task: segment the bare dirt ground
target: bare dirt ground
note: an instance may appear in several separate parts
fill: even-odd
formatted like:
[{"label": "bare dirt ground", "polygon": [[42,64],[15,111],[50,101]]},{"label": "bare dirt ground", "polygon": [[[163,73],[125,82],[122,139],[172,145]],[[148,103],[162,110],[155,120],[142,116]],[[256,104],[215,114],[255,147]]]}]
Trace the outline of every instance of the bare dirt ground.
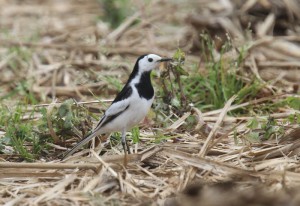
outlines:
[{"label": "bare dirt ground", "polygon": [[[172,57],[178,47],[186,53],[186,70],[206,74],[206,63],[202,55],[209,52],[201,49],[201,34],[204,30],[215,40],[214,57],[221,60],[224,68],[230,70],[229,59],[236,59],[243,48],[247,49],[240,68],[240,78],[249,82],[254,78],[263,86],[253,99],[233,105],[236,95],[228,99],[223,108],[201,112],[199,108],[192,106],[180,115],[174,113],[165,117],[166,127],[157,124],[149,117],[140,127],[140,142],[132,146],[135,153],[128,155],[128,164],[124,167],[122,150],[112,147],[100,156],[86,148],[62,163],[57,155],[67,150],[79,138],[74,138],[67,145],[51,144],[48,154],[30,163],[22,160],[19,154],[0,152],[0,204],[5,205],[208,205],[300,205],[299,142],[300,131],[299,124],[299,101],[293,99],[293,108],[282,104],[288,98],[299,98],[300,72],[300,2],[296,0],[284,1],[253,0],[241,1],[236,0],[164,1],[129,1],[125,10],[129,9],[127,16],[118,27],[112,28],[100,18],[105,14],[104,1],[56,0],[2,1],[0,3],[0,89],[1,103],[8,107],[17,104],[22,97],[22,92],[14,96],[16,89],[23,85],[34,98],[28,105],[28,112],[32,111],[32,105],[44,106],[50,112],[55,104],[49,104],[73,98],[81,105],[86,105],[93,111],[104,110],[117,91],[118,82],[125,82],[137,57],[146,53],[154,53],[164,56]],[[249,122],[254,116],[260,121],[276,120],[276,125],[272,125],[273,132],[268,139],[256,141],[246,138],[250,134],[264,135],[269,129],[250,130]],[[269,114],[259,113],[259,109],[269,107],[270,103],[281,105]],[[234,49],[220,55],[222,46],[229,40]],[[230,111],[239,109],[254,110],[243,115],[229,115]],[[22,116],[22,122],[31,119],[39,121],[41,116]],[[187,126],[190,116],[197,120],[193,126]],[[157,142],[157,133],[168,139]],[[4,138],[7,131],[1,127],[0,138]],[[90,157],[82,156],[90,152]],[[55,140],[56,134],[50,133]],[[5,150],[12,148],[5,145]],[[107,78],[101,79],[98,74]]]}]

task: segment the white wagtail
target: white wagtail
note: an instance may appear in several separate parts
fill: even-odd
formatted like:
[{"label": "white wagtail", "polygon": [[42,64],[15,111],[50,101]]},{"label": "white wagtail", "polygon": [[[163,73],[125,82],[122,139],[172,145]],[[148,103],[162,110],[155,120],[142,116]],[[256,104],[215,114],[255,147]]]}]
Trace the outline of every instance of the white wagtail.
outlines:
[{"label": "white wagtail", "polygon": [[127,82],[121,91],[116,97],[99,122],[91,134],[84,138],[79,142],[70,150],[66,153],[62,159],[64,159],[70,156],[86,143],[96,136],[101,134],[114,132],[118,131],[122,131],[122,143],[123,149],[126,156],[126,152],[125,145],[129,154],[130,151],[126,141],[126,131],[141,122],[147,114],[152,104],[154,97],[154,90],[151,83],[150,74],[152,70],[158,67],[160,62],[169,61],[173,59],[167,58],[163,58],[157,55],[153,54],[149,54],[140,56],[137,60],[133,70],[129,77]]}]

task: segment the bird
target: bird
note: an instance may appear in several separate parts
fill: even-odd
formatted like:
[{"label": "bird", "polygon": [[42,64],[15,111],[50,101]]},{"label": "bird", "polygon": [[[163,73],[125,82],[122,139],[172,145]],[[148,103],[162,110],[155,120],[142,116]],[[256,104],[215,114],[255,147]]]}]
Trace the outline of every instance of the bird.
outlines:
[{"label": "bird", "polygon": [[98,123],[91,133],[80,141],[70,150],[65,153],[62,159],[63,160],[70,156],[83,146],[85,144],[95,137],[101,134],[105,134],[113,132],[121,132],[121,142],[126,157],[126,146],[128,153],[131,153],[126,141],[126,131],[141,122],[147,114],[154,100],[154,90],[151,81],[150,75],[152,70],[158,67],[161,62],[171,61],[173,58],[164,58],[155,54],[146,54],[141,56],[137,59],[134,67],[126,83],[120,92],[119,92]]}]

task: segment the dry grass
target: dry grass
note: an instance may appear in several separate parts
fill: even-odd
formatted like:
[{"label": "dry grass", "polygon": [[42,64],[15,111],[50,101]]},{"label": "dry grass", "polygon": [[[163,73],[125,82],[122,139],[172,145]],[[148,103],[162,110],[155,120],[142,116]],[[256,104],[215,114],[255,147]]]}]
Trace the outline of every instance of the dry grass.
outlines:
[{"label": "dry grass", "polygon": [[[216,41],[215,58],[222,58],[225,67],[230,71],[229,59],[235,58],[243,47],[248,47],[247,53],[242,65],[243,73],[242,78],[248,81],[255,78],[265,85],[255,99],[236,105],[232,104],[235,96],[228,100],[223,109],[202,112],[195,106],[181,116],[171,115],[172,119],[166,118],[168,128],[156,127],[159,133],[173,138],[159,144],[155,143],[156,135],[145,122],[141,130],[141,141],[134,146],[135,153],[128,156],[128,165],[124,167],[122,153],[113,147],[100,156],[93,150],[83,150],[61,163],[54,154],[48,154],[47,161],[42,158],[34,163],[14,162],[18,156],[0,154],[0,204],[7,205],[186,205],[226,205],[299,205],[300,167],[298,158],[300,129],[298,124],[286,120],[292,115],[299,115],[300,111],[289,107],[282,106],[269,115],[256,113],[255,118],[262,120],[274,119],[283,131],[281,136],[274,136],[264,141],[253,141],[246,137],[252,132],[246,124],[255,117],[249,113],[245,115],[233,116],[227,114],[238,109],[263,108],[268,102],[275,103],[280,102],[289,97],[299,97],[300,37],[300,4],[297,0],[283,1],[240,1],[236,0],[194,1],[175,1],[171,3],[164,1],[151,1],[147,4],[139,1],[131,1],[136,7],[134,12],[116,29],[110,29],[108,25],[97,19],[103,12],[101,4],[93,0],[85,2],[72,0],[56,1],[0,1],[0,69],[2,76],[0,82],[0,97],[11,93],[20,81],[30,82],[29,89],[41,105],[51,111],[51,102],[73,98],[93,109],[104,109],[110,98],[99,104],[94,95],[103,97],[113,97],[116,89],[100,78],[98,74],[125,80],[137,56],[146,53],[155,53],[171,57],[178,46],[187,53],[186,65],[196,64],[198,72],[205,72],[205,63],[202,56],[206,51],[201,51],[199,35],[204,28]],[[229,38],[234,45],[234,49],[221,56],[220,51],[222,46]],[[8,99],[2,99],[2,104],[13,105],[23,97],[16,96]],[[197,121],[192,130],[186,130],[187,120],[192,115]],[[56,151],[61,152],[67,149],[64,145],[52,144]],[[5,137],[5,131],[0,131],[0,138]],[[103,147],[97,147],[95,151],[102,151]],[[32,116],[23,117],[24,122]],[[35,107],[28,106],[28,111]],[[83,157],[88,152],[91,156]],[[260,135],[265,131],[257,131]],[[38,120],[40,115],[33,118]]]}]

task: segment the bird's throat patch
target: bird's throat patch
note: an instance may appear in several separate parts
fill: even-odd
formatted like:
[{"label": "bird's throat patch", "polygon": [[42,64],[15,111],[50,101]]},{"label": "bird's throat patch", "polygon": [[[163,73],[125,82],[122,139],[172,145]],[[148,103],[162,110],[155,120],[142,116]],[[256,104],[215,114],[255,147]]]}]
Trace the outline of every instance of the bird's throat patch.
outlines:
[{"label": "bird's throat patch", "polygon": [[154,91],[153,87],[151,83],[150,75],[151,71],[147,72],[145,72],[141,75],[140,82],[136,84],[135,85],[136,88],[140,97],[145,99],[148,100],[152,99],[154,95]]}]

